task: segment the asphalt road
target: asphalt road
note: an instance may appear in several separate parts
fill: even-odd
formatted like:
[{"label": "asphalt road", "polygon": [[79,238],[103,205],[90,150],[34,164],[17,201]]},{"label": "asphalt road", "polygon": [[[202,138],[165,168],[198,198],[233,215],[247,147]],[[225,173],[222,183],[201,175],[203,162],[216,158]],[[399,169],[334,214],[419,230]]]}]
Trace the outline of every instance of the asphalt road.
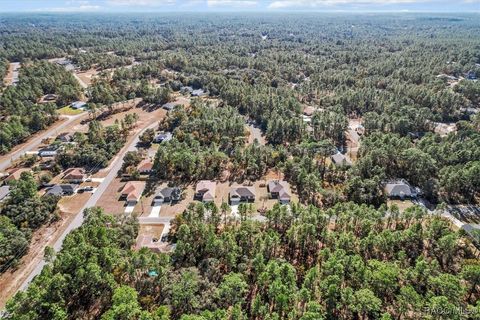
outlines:
[{"label": "asphalt road", "polygon": [[6,155],[1,157],[5,159],[0,162],[0,172],[6,169],[10,166],[12,162],[18,159],[22,156],[27,152],[31,151],[40,145],[45,138],[55,135],[69,125],[74,121],[87,114],[83,113],[78,115],[72,116],[63,116],[69,118],[58,126],[47,130],[42,134],[27,142],[24,147],[18,150]]},{"label": "asphalt road", "polygon": [[[95,206],[97,202],[113,180],[122,166],[124,156],[127,152],[136,150],[136,146],[139,141],[139,136],[146,130],[150,128],[154,128],[158,125],[156,121],[138,133],[128,147],[123,149],[116,157],[113,163],[109,166],[109,170],[108,174],[100,184],[97,189],[88,200],[72,221],[67,227],[53,246],[54,252],[59,252],[67,235],[75,229],[81,226],[84,220],[83,211],[88,208]],[[43,259],[24,281],[18,290],[22,291],[26,289],[31,281],[41,272],[46,263]]]}]

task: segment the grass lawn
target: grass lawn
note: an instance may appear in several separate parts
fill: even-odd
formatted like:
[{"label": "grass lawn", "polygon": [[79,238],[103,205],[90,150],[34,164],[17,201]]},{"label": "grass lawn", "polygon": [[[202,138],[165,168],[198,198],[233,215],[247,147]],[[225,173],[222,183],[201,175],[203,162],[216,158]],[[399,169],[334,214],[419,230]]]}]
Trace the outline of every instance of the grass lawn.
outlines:
[{"label": "grass lawn", "polygon": [[79,114],[83,112],[83,110],[78,109],[74,109],[69,106],[66,106],[58,110],[58,112],[63,115],[75,115]]}]

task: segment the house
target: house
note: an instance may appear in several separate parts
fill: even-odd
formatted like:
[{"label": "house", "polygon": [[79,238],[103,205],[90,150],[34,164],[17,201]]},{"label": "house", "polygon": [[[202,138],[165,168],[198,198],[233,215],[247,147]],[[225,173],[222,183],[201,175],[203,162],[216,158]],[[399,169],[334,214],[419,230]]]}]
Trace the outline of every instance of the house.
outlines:
[{"label": "house", "polygon": [[278,199],[281,204],[289,203],[291,199],[291,196],[289,190],[289,185],[286,181],[272,180],[268,182],[267,186],[267,190],[270,194],[271,199]]},{"label": "house", "polygon": [[74,184],[59,184],[52,187],[48,188],[46,194],[45,192],[45,196],[48,195],[61,196],[74,194],[78,188],[78,185]]},{"label": "house", "polygon": [[195,190],[194,199],[197,200],[205,202],[210,202],[214,201],[215,197],[216,189],[216,182],[208,180],[202,180],[198,182],[198,183]]},{"label": "house", "polygon": [[241,186],[239,187],[232,187],[231,190],[229,194],[229,198],[230,204],[234,205],[243,202],[254,202],[255,200],[255,187]]},{"label": "house", "polygon": [[331,160],[334,165],[338,167],[345,166],[351,166],[352,164],[351,160],[340,152],[337,153],[331,156]]},{"label": "house", "polygon": [[22,173],[25,172],[29,172],[32,170],[28,168],[16,168],[18,169],[14,169],[8,172],[8,176],[7,177],[4,181],[7,183],[11,181],[15,181],[20,179]]},{"label": "house", "polygon": [[194,97],[198,97],[205,96],[207,93],[202,89],[196,89],[191,92],[191,95]]},{"label": "house", "polygon": [[474,71],[470,71],[466,74],[466,78],[469,80],[477,80],[477,77],[475,72]]},{"label": "house", "polygon": [[303,110],[303,115],[309,117],[313,116],[314,113],[316,109],[314,107],[310,106],[305,106]]},{"label": "house", "polygon": [[4,201],[8,196],[10,192],[10,186],[6,185],[0,187],[0,203]]},{"label": "house", "polygon": [[139,163],[137,167],[137,171],[141,174],[143,174],[147,175],[151,173],[153,168],[153,163],[151,159],[150,158],[146,158]]},{"label": "house", "polygon": [[144,183],[136,181],[130,181],[126,183],[121,192],[121,198],[127,201],[127,205],[132,205],[137,203],[140,199],[144,189],[145,185]]},{"label": "house", "polygon": [[156,136],[153,141],[155,143],[160,143],[171,140],[173,137],[172,133],[171,132],[167,132],[165,133],[161,133]]},{"label": "house", "polygon": [[400,180],[392,181],[385,184],[384,190],[386,195],[391,199],[395,199],[416,198],[417,194],[418,194],[418,190],[412,188],[408,182],[402,179]]},{"label": "house", "polygon": [[70,105],[71,107],[72,108],[78,110],[85,110],[86,106],[86,102],[80,101],[76,101],[74,102]]},{"label": "house", "polygon": [[55,101],[57,99],[57,95],[53,94],[48,94],[44,95],[41,99],[41,103],[46,103]]},{"label": "house", "polygon": [[161,107],[164,109],[168,111],[171,111],[179,104],[175,102],[170,102],[165,104]]},{"label": "house", "polygon": [[74,138],[74,134],[69,132],[64,132],[66,133],[62,133],[56,137],[56,140],[62,142],[67,143],[72,142]]},{"label": "house", "polygon": [[62,179],[70,183],[74,183],[78,184],[83,182],[85,181],[87,177],[84,169],[82,168],[70,168],[65,171]]},{"label": "house", "polygon": [[153,204],[160,204],[165,203],[178,202],[181,198],[181,189],[177,187],[166,187],[159,191],[156,195],[153,200]]},{"label": "house", "polygon": [[50,146],[43,148],[39,150],[38,155],[41,157],[54,157],[57,155],[57,151],[58,147],[54,146]]}]

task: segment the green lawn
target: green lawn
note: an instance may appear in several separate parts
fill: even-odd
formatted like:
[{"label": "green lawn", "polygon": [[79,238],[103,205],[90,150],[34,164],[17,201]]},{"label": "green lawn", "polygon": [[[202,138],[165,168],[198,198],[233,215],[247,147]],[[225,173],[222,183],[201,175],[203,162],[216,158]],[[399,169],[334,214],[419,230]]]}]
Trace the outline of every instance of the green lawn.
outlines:
[{"label": "green lawn", "polygon": [[74,109],[69,106],[66,106],[58,110],[58,112],[63,115],[75,115],[79,114],[83,112],[83,110],[75,109]]}]

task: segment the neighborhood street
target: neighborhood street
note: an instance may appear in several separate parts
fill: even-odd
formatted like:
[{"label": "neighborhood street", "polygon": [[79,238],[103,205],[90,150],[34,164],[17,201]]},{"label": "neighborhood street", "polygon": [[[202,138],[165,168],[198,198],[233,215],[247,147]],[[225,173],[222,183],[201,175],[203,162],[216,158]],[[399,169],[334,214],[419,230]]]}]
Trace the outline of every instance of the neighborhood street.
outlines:
[{"label": "neighborhood street", "polygon": [[[128,146],[124,147],[120,153],[115,157],[112,163],[109,167],[109,170],[107,175],[100,184],[97,189],[92,195],[83,207],[77,214],[72,222],[67,227],[58,239],[53,246],[53,248],[56,252],[60,251],[64,240],[69,233],[75,229],[81,226],[84,220],[83,211],[88,208],[95,206],[97,202],[113,180],[117,175],[117,173],[123,165],[123,158],[128,151],[134,151],[139,140],[139,136],[146,130],[150,128],[155,128],[157,125],[158,119],[154,119],[154,123],[151,123],[146,127],[135,135],[135,137]],[[46,262],[43,260],[36,266],[21,285],[19,290],[25,290],[36,275],[40,274]]]},{"label": "neighborhood street", "polygon": [[72,116],[61,116],[61,118],[67,119],[58,125],[53,124],[53,126],[37,136],[16,148],[17,150],[7,154],[0,157],[0,171],[7,169],[13,161],[17,160],[26,153],[33,150],[41,144],[43,140],[51,136],[55,136],[65,128],[69,128],[72,123],[77,120],[84,117],[88,117],[88,113],[85,112],[78,115]]}]

